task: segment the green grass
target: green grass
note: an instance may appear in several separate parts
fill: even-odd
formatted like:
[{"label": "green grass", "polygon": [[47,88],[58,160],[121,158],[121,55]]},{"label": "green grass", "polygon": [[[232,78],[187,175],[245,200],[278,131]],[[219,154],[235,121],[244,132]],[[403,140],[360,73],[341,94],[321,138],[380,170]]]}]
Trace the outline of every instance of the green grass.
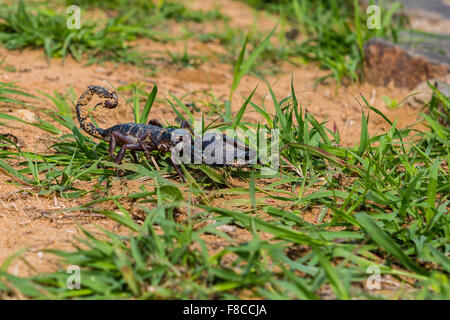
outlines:
[{"label": "green grass", "polygon": [[[271,114],[248,99],[246,103],[264,116],[267,122],[258,124],[241,122],[225,124],[221,127],[279,128],[283,176],[275,178],[265,184],[256,183],[260,177],[260,170],[215,171],[202,166],[190,166],[186,171],[188,192],[181,190],[182,185],[167,179],[168,168],[163,159],[157,159],[162,169],[158,171],[143,159],[140,165],[131,164],[129,157],[121,167],[127,171],[124,179],[136,179],[143,176],[149,179],[140,191],[125,195],[109,194],[108,187],[116,180],[105,142],[96,143],[80,132],[72,120],[70,100],[73,94],[48,96],[57,107],[46,114],[66,127],[69,133],[55,134],[55,144],[51,147],[52,153],[44,155],[31,152],[0,150],[2,172],[13,178],[11,183],[33,186],[38,193],[54,193],[66,198],[79,198],[89,193],[96,199],[71,210],[101,213],[130,230],[128,235],[120,236],[105,230],[102,239],[86,231],[75,251],[49,251],[60,257],[62,264],[80,266],[82,271],[82,289],[70,290],[66,288],[67,273],[63,270],[27,278],[16,277],[7,272],[13,257],[0,268],[0,293],[7,298],[14,288],[30,298],[134,298],[145,299],[178,298],[217,299],[240,298],[242,290],[247,289],[253,296],[270,299],[375,298],[379,294],[359,288],[368,278],[367,267],[377,265],[383,275],[389,275],[397,280],[405,297],[417,299],[449,299],[449,227],[448,214],[450,181],[446,164],[450,160],[448,124],[450,101],[438,91],[428,105],[429,112],[423,115],[423,122],[429,129],[422,132],[409,129],[396,129],[395,124],[384,118],[392,127],[388,132],[370,137],[367,131],[368,118],[375,113],[383,115],[361,97],[364,108],[360,142],[352,148],[339,147],[339,134],[329,130],[301,108],[292,88],[292,95],[279,101],[268,85],[277,113]],[[210,203],[211,198],[222,195],[247,195],[251,196],[238,202],[247,209],[214,207]],[[252,236],[250,241],[240,243],[221,229],[222,225],[247,231]],[[142,110],[138,103],[132,108],[139,111],[138,121],[146,117],[157,94],[154,88]],[[204,235],[213,235],[226,243],[225,247],[212,254]],[[95,191],[74,188],[73,181],[97,181]],[[249,181],[249,188],[233,188],[228,180],[229,175]],[[315,225],[304,219],[304,211],[318,208],[321,212]],[[175,218],[181,207],[192,212],[186,220],[180,221]],[[181,101],[174,101],[172,106],[183,117],[190,117],[180,105]],[[132,217],[138,211],[146,217],[139,225]],[[106,210],[100,205],[109,202],[118,209]],[[131,211],[124,208],[131,199],[135,203]],[[11,159],[21,164],[19,169],[11,167]],[[266,233],[271,240],[261,240],[260,232]],[[331,295],[324,295],[325,288],[331,288]],[[191,197],[201,200],[194,204]],[[266,200],[277,201],[272,206]]]},{"label": "green grass", "polygon": [[177,65],[181,68],[185,68],[190,67],[194,68],[200,65],[205,61],[208,59],[205,57],[195,55],[191,54],[188,52],[187,43],[186,43],[184,48],[181,52],[167,50],[166,52],[168,57],[169,64],[176,65]]},{"label": "green grass", "polygon": [[137,31],[130,31],[123,28],[124,18],[119,17],[109,20],[104,27],[99,27],[96,23],[84,21],[82,29],[67,29],[65,14],[38,7],[29,7],[21,0],[16,7],[2,7],[0,11],[0,33],[0,42],[8,49],[20,49],[25,47],[44,48],[47,57],[65,57],[69,55],[80,61],[86,55],[90,61],[109,60],[125,62],[142,62],[144,58],[131,51],[128,41],[135,38]]}]

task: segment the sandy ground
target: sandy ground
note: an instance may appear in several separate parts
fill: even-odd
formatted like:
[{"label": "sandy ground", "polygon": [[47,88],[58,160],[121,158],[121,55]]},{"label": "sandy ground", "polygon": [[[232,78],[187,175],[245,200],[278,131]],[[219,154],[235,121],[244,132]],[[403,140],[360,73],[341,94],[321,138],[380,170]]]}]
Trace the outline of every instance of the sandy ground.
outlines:
[{"label": "sandy ground", "polygon": [[[4,65],[15,68],[17,72],[0,71],[0,81],[13,82],[28,92],[39,95],[37,90],[49,93],[56,91],[64,93],[72,86],[79,96],[89,84],[116,87],[139,81],[150,91],[155,82],[159,89],[158,98],[168,97],[169,91],[180,97],[190,93],[183,101],[187,103],[196,99],[208,99],[206,92],[213,92],[216,97],[227,97],[232,81],[233,66],[221,63],[215,56],[215,52],[223,52],[224,48],[214,42],[205,44],[189,40],[189,53],[207,55],[210,59],[196,68],[182,68],[164,64],[159,71],[149,76],[148,70],[126,65],[117,65],[110,63],[86,66],[68,57],[63,65],[62,60],[54,59],[48,65],[43,50],[8,51],[0,47],[0,59],[6,57]],[[53,213],[57,209],[77,206],[88,201],[85,197],[75,200],[65,200],[55,196],[39,196],[32,190],[18,192],[18,188],[12,184],[7,177],[2,175],[0,181],[0,264],[4,259],[18,250],[27,248],[23,256],[33,268],[20,261],[12,265],[9,271],[22,275],[51,270],[58,267],[51,256],[41,252],[45,248],[69,249],[75,236],[79,235],[78,224],[99,235],[96,225],[118,232],[126,232],[117,223],[101,216],[84,212],[77,212],[69,214]],[[286,63],[280,65],[278,75],[268,77],[278,98],[282,99],[290,94],[290,83],[292,75],[297,96],[303,106],[320,120],[327,121],[330,128],[336,125],[340,132],[344,145],[352,145],[359,140],[362,94],[375,106],[385,113],[392,120],[397,120],[400,128],[413,124],[417,119],[417,110],[405,105],[396,109],[388,109],[382,98],[383,94],[399,102],[411,92],[403,89],[375,87],[365,83],[337,87],[333,84],[314,85],[315,80],[326,73],[313,64],[297,66]],[[270,30],[276,23],[275,19],[255,12],[242,3],[229,1],[221,11],[232,18],[231,23],[232,27],[249,28],[255,20],[265,29]],[[233,98],[232,109],[236,113],[243,101],[241,96],[248,96],[255,86],[259,83],[253,102],[260,104],[264,103],[269,110],[274,110],[267,88],[261,80],[252,76],[245,76]],[[0,130],[15,134],[27,150],[46,150],[45,140],[49,138],[44,132],[31,126],[25,128],[17,122],[9,122]],[[108,112],[102,109],[98,122],[101,127],[106,127],[122,122],[133,121],[132,113],[121,96],[121,107]],[[40,101],[32,100],[36,110],[32,113],[17,105],[1,104],[0,111],[28,119],[45,116],[39,111],[55,107],[46,100]],[[184,42],[164,44],[148,40],[139,40],[140,50],[184,49]],[[152,117],[174,123],[175,115],[167,105],[157,101],[152,110]],[[388,130],[388,125],[378,116],[371,114],[369,129],[371,135]],[[193,6],[205,9],[223,3],[217,0],[193,1]],[[259,121],[258,115],[250,110],[245,116],[246,120]],[[117,192],[126,192],[136,187],[123,187],[118,180]],[[222,206],[230,206],[229,202],[224,201]],[[198,112],[196,116],[200,119],[202,113]]]}]

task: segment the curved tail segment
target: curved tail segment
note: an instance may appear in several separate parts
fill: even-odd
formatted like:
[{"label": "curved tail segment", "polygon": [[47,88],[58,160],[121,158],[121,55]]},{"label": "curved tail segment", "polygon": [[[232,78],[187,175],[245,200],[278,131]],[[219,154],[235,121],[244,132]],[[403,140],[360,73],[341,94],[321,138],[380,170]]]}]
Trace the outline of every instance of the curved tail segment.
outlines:
[{"label": "curved tail segment", "polygon": [[99,86],[88,86],[87,90],[81,95],[76,105],[76,112],[77,116],[80,126],[84,131],[93,136],[102,140],[105,130],[96,126],[95,125],[90,118],[87,106],[91,100],[93,98],[94,94],[101,98],[107,99],[100,102],[95,105],[94,110],[100,105],[106,108],[111,109],[117,107],[118,103],[118,98],[116,93]]}]

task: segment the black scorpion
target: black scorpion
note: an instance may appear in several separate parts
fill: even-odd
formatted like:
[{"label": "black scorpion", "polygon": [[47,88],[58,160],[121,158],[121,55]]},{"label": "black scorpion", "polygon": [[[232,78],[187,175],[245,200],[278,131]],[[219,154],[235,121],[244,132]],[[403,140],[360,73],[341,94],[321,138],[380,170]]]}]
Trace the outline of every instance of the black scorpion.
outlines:
[{"label": "black scorpion", "polygon": [[[251,162],[260,163],[259,159],[255,158],[256,152],[238,141],[223,134],[214,133],[204,134],[200,144],[194,141],[199,137],[194,135],[193,129],[187,121],[183,121],[180,128],[166,128],[156,119],[149,120],[148,124],[128,123],[118,124],[106,129],[95,126],[88,114],[87,106],[95,94],[104,100],[98,103],[94,108],[101,106],[108,109],[116,108],[118,104],[118,97],[116,93],[99,86],[92,85],[87,88],[80,97],[76,105],[76,113],[81,128],[86,132],[96,138],[109,142],[109,154],[117,165],[121,163],[126,150],[130,151],[134,161],[138,163],[136,151],[143,151],[148,160],[152,160],[150,152],[156,150],[160,153],[171,152],[170,161],[184,183],[185,179],[177,163],[180,158],[173,150],[176,146],[178,151],[183,148],[183,153],[189,150],[191,163],[203,163],[212,166],[222,166],[241,167],[249,165]],[[119,152],[114,156],[116,145],[120,147]],[[218,162],[215,156],[216,152],[221,155]],[[238,157],[245,161],[237,161]],[[202,146],[199,151],[197,145]],[[204,150],[210,150],[205,154]]]}]

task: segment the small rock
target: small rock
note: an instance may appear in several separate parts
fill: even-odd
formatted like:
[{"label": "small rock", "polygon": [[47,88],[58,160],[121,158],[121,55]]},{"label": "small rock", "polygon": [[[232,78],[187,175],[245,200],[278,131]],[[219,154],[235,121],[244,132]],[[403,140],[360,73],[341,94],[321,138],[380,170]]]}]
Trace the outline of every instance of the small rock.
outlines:
[{"label": "small rock", "polygon": [[374,38],[367,43],[364,48],[365,53],[364,70],[367,81],[373,84],[381,86],[388,86],[391,82],[396,87],[404,87],[412,89],[424,81],[430,79],[444,77],[450,72],[449,59],[434,56],[430,53],[425,54],[404,46],[397,45],[385,40]]},{"label": "small rock", "polygon": [[229,233],[231,233],[237,230],[237,228],[233,226],[227,225],[220,225],[215,228],[222,232]]},{"label": "small rock", "polygon": [[54,77],[50,77],[46,75],[45,78],[46,80],[51,81],[58,81],[60,79],[59,76]]},{"label": "small rock", "polygon": [[25,121],[29,122],[33,122],[36,120],[36,116],[35,115],[32,111],[25,109],[19,109],[18,111],[17,109],[13,115]]},{"label": "small rock", "polygon": [[371,93],[370,104],[374,105],[373,104],[375,103],[376,95],[376,89],[373,89]]}]

